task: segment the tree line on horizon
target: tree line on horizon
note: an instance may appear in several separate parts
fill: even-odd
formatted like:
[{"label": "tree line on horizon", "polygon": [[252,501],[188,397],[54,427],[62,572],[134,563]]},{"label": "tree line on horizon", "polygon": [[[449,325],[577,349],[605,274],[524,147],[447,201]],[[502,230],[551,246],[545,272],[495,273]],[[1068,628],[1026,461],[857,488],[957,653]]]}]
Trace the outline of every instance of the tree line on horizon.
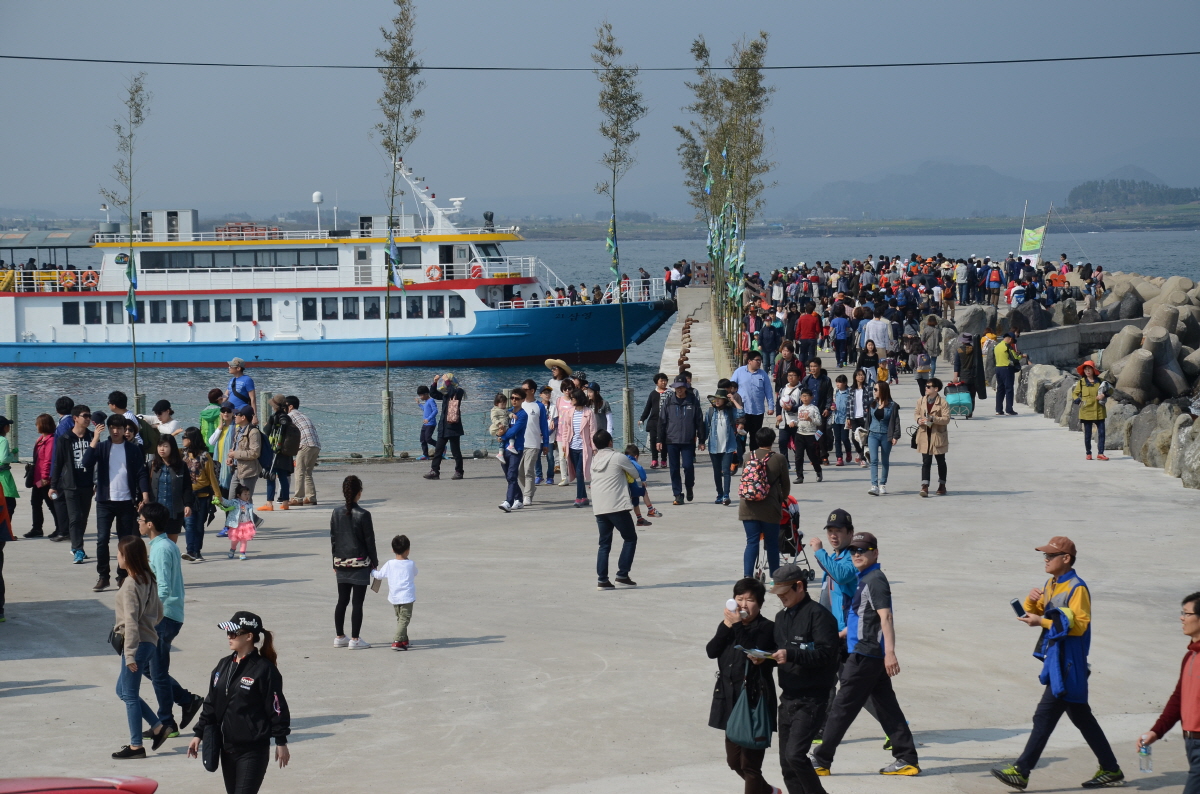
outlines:
[{"label": "tree line on horizon", "polygon": [[1145,181],[1123,180],[1090,180],[1073,188],[1068,196],[1068,207],[1072,210],[1102,210],[1143,206],[1158,206],[1179,205],[1200,201],[1200,188],[1174,188]]}]

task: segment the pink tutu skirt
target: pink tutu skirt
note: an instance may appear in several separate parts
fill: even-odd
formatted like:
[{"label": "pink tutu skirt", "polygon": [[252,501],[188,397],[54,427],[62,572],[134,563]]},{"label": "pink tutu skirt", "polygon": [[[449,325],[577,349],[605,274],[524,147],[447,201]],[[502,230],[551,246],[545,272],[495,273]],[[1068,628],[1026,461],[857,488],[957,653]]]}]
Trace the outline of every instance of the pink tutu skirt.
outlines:
[{"label": "pink tutu skirt", "polygon": [[248,541],[254,538],[256,530],[253,522],[244,522],[229,531],[228,537],[231,542],[235,542]]}]

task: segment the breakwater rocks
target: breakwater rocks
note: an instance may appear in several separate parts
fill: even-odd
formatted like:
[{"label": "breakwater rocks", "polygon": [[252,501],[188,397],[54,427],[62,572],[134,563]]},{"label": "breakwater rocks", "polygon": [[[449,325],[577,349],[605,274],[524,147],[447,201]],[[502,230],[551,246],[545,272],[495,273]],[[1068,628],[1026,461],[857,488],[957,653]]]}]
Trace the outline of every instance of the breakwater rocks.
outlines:
[{"label": "breakwater rocks", "polygon": [[[1185,487],[1200,488],[1200,423],[1194,421],[1200,408],[1189,397],[1157,398],[1155,402],[1138,404],[1129,394],[1118,389],[1108,398],[1105,425],[1105,450],[1121,450],[1148,467],[1161,468],[1170,476],[1180,478]],[[1073,404],[1071,392],[1079,377],[1074,370],[1062,370],[1050,365],[1025,365],[1018,378],[1015,389],[1015,399],[1072,431],[1080,431],[1079,406]],[[1148,371],[1144,364],[1154,354],[1143,346],[1127,354],[1138,358],[1126,366],[1139,366]]]}]

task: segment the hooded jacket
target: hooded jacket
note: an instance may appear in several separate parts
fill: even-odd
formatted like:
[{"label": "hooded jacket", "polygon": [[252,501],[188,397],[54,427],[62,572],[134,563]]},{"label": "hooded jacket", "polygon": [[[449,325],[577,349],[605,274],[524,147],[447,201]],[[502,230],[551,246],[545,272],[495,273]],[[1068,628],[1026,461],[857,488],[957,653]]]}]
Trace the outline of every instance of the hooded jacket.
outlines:
[{"label": "hooded jacket", "polygon": [[694,445],[698,439],[700,443],[705,443],[707,435],[700,406],[697,400],[690,394],[682,399],[678,398],[672,390],[664,396],[660,413],[659,434],[665,444]]},{"label": "hooded jacket", "polygon": [[637,469],[628,457],[614,450],[610,447],[595,450],[591,460],[591,501],[594,514],[598,515],[633,510],[627,487],[631,477],[635,481],[639,479]]}]

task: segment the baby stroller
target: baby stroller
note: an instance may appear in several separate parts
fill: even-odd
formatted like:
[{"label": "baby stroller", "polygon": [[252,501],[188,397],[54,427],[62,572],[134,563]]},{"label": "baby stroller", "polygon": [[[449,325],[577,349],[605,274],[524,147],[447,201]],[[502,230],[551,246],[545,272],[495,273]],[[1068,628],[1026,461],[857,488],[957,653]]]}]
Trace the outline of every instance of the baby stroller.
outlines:
[{"label": "baby stroller", "polygon": [[[804,534],[799,528],[799,506],[795,497],[789,495],[784,502],[779,530],[780,564],[797,563],[808,571],[808,581],[814,581],[815,575],[806,553],[803,542]],[[771,572],[765,548],[761,546],[754,568],[753,577],[764,584],[771,580]]]},{"label": "baby stroller", "polygon": [[955,382],[945,385],[945,398],[949,406],[951,417],[971,418],[973,413],[973,397],[970,386],[961,382]]}]

